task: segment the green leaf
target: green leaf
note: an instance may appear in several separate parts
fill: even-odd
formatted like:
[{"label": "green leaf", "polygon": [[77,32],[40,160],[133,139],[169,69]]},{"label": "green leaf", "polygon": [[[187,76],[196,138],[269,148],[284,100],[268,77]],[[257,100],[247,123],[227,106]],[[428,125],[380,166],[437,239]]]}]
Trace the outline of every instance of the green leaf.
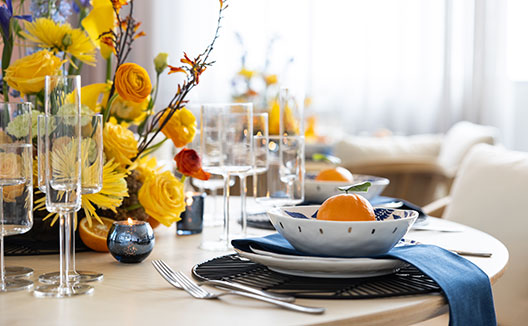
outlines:
[{"label": "green leaf", "polygon": [[316,162],[321,161],[329,162],[330,163],[335,164],[339,164],[341,163],[341,159],[337,157],[320,153],[314,153],[312,156],[312,160]]},{"label": "green leaf", "polygon": [[369,188],[372,184],[370,182],[366,181],[367,182],[363,182],[351,185],[340,187],[337,188],[341,191],[345,191],[347,194],[349,191],[360,192],[367,192]]}]

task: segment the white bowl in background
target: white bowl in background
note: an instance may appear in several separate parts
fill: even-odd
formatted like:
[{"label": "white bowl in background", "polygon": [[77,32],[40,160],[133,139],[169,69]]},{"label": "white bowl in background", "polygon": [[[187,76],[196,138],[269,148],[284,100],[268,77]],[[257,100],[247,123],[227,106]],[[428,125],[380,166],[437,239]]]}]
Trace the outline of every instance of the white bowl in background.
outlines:
[{"label": "white bowl in background", "polygon": [[389,179],[375,176],[353,174],[353,182],[333,181],[319,181],[315,180],[315,175],[308,174],[305,183],[305,201],[320,203],[330,197],[338,194],[345,193],[337,188],[349,185],[369,181],[371,185],[367,192],[355,192],[351,191],[348,193],[357,193],[369,200],[381,194],[385,188],[390,183]]},{"label": "white bowl in background", "polygon": [[[384,254],[394,247],[412,226],[419,214],[413,210],[401,210],[385,208],[374,208],[377,221],[336,221],[318,220],[312,217],[321,206],[294,206],[288,207],[275,208],[267,212],[272,223],[278,232],[287,239],[294,248],[306,254],[339,257],[363,257]],[[293,217],[287,213],[294,215],[303,216],[308,218]]]}]

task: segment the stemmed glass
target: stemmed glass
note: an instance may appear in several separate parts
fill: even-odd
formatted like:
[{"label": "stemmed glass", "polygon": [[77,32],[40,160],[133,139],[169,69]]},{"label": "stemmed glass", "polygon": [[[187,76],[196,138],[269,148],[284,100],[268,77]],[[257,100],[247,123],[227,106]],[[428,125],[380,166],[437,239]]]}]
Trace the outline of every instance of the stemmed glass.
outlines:
[{"label": "stemmed glass", "polygon": [[33,282],[28,280],[16,278],[7,278],[4,264],[4,236],[24,233],[31,229],[33,222],[33,191],[32,168],[33,164],[32,153],[32,130],[31,103],[0,103],[0,110],[0,292],[13,291],[28,289],[33,286]]},{"label": "stemmed glass", "polygon": [[[197,188],[202,192],[205,190],[209,190],[211,192],[212,202],[212,207],[206,207],[204,210],[204,220],[203,222],[204,226],[219,226],[223,224],[223,218],[218,214],[217,199],[217,190],[223,188],[224,183],[221,176],[210,175],[212,176],[207,180],[201,180],[196,178],[192,178],[191,182],[193,186]],[[190,149],[194,149],[198,153],[200,153],[200,133],[201,132],[197,131],[192,142],[186,146]],[[230,180],[230,186],[234,185],[234,180],[232,177]],[[200,114],[198,108],[198,115]],[[205,201],[210,203],[209,201]]]},{"label": "stemmed glass", "polygon": [[72,269],[72,228],[74,223],[73,214],[81,208],[81,174],[83,158],[82,151],[82,139],[81,135],[82,121],[80,106],[80,76],[46,76],[45,89],[45,106],[46,114],[42,130],[44,141],[44,162],[40,171],[45,176],[40,178],[44,181],[46,196],[46,207],[49,212],[59,214],[59,247],[60,259],[59,280],[58,284],[43,285],[36,288],[34,292],[35,296],[43,296],[66,297],[77,295],[93,293],[93,287],[82,283],[75,283],[74,278],[69,278],[69,273]]},{"label": "stemmed glass", "polygon": [[[304,201],[304,176],[305,172],[304,163],[304,143],[293,137],[293,141],[287,142],[288,148],[284,150],[281,142],[285,139],[277,135],[269,136],[268,147],[268,169],[265,177],[262,181],[263,185],[258,187],[256,201],[260,204],[267,207],[276,207],[297,205]],[[280,151],[285,151],[289,154],[282,156],[287,161],[287,166],[295,167],[289,170],[284,169],[281,159]],[[290,173],[286,174],[287,170]]]},{"label": "stemmed glass", "polygon": [[[82,194],[91,194],[98,193],[102,188],[102,184],[103,178],[102,174],[103,168],[103,118],[101,114],[95,114],[91,115],[81,115],[81,166],[81,184]],[[72,242],[70,256],[70,268],[67,273],[71,281],[87,282],[103,280],[103,273],[87,271],[80,271],[76,270],[75,248],[75,228],[72,228]],[[44,159],[44,135],[43,131],[46,115],[39,115],[38,120],[38,129],[39,133],[38,138],[39,169],[43,169]],[[58,283],[61,275],[58,271],[43,274],[39,276],[39,281],[43,283]],[[45,194],[45,184],[42,179],[43,173],[39,173],[39,187]]]},{"label": "stemmed glass", "polygon": [[253,136],[252,138],[254,154],[252,160],[252,167],[248,172],[235,173],[240,179],[241,215],[241,237],[247,237],[247,195],[246,176],[253,174],[253,190],[255,191],[257,187],[256,176],[265,172],[268,168],[268,158],[267,143],[269,139],[268,128],[268,113],[253,113]]},{"label": "stemmed glass", "polygon": [[230,228],[229,199],[230,177],[235,174],[246,173],[251,170],[253,163],[253,107],[251,103],[234,103],[230,104],[212,104],[202,105],[200,117],[200,151],[204,170],[222,176],[224,180],[224,216],[223,237],[218,241],[202,243],[201,248],[208,250],[225,250],[229,248],[231,235]]}]

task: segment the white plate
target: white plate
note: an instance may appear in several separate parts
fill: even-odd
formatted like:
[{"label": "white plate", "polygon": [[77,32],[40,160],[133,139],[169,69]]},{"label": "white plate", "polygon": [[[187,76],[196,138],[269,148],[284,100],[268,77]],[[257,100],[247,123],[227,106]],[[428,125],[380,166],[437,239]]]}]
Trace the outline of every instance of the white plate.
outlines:
[{"label": "white plate", "polygon": [[308,174],[305,183],[305,200],[311,202],[316,202],[321,203],[328,198],[334,195],[344,193],[337,188],[339,187],[346,186],[351,184],[369,181],[371,185],[367,192],[357,192],[369,200],[381,194],[385,187],[389,184],[389,180],[386,178],[374,176],[353,174],[354,182],[328,181],[319,181],[315,180],[315,175]]},{"label": "white plate", "polygon": [[294,256],[284,255],[258,250],[252,253],[235,249],[241,256],[266,266],[271,270],[282,273],[291,275],[308,277],[329,278],[350,278],[371,277],[390,274],[407,265],[405,262],[395,259],[348,258],[344,258],[301,256]]}]

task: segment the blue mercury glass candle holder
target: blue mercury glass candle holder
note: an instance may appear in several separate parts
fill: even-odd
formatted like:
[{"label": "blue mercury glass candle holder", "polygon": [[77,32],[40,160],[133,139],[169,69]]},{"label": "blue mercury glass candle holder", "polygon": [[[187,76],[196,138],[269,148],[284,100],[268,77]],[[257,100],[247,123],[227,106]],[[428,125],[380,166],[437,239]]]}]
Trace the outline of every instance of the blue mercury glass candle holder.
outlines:
[{"label": "blue mercury glass candle holder", "polygon": [[130,219],[123,221],[115,221],[112,226],[108,234],[107,241],[108,249],[115,259],[123,263],[138,263],[142,261],[150,254],[153,249],[155,241],[153,230],[148,222],[134,220]]}]

